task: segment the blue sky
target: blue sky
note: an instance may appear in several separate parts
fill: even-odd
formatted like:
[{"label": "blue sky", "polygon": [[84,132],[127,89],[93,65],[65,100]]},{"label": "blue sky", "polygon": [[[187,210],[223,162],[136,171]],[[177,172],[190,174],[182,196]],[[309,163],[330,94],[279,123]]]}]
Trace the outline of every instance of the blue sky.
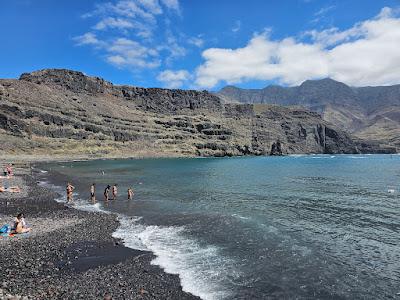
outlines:
[{"label": "blue sky", "polygon": [[400,82],[400,34],[399,1],[351,0],[346,1],[294,0],[269,1],[265,0],[217,0],[126,0],[104,1],[0,0],[0,25],[1,31],[0,62],[0,78],[17,78],[21,73],[46,68],[66,68],[81,71],[89,75],[98,76],[117,84],[126,84],[149,87],[191,88],[216,90],[227,84],[251,88],[263,87],[270,84],[296,85],[305,80],[330,77],[352,85],[388,85]]}]

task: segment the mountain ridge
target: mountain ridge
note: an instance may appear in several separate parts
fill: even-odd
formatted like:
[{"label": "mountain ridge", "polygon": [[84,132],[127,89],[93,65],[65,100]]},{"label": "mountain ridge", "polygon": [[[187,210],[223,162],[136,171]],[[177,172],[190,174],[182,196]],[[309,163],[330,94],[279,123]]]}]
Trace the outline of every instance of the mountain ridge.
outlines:
[{"label": "mountain ridge", "polygon": [[[376,140],[380,142],[387,143],[400,147],[400,85],[368,87],[351,87],[341,82],[328,78],[316,80],[307,80],[298,86],[292,87],[285,87],[273,85],[260,89],[243,89],[232,86],[225,87],[215,93],[218,96],[226,103],[232,102],[237,103],[259,103],[283,105],[299,105],[321,114],[324,120],[333,123],[360,138]],[[377,122],[377,119],[383,119],[383,122]]]},{"label": "mountain ridge", "polygon": [[99,158],[111,153],[128,155],[153,156],[221,156],[254,155],[276,155],[296,153],[394,153],[397,149],[378,143],[373,143],[351,136],[341,129],[321,119],[319,115],[304,108],[257,104],[224,104],[219,97],[207,91],[150,88],[122,85],[115,85],[101,78],[87,76],[81,72],[63,69],[46,69],[20,75],[20,79],[0,79],[0,135],[2,142],[0,148],[4,153],[29,153],[68,154],[85,153]]}]

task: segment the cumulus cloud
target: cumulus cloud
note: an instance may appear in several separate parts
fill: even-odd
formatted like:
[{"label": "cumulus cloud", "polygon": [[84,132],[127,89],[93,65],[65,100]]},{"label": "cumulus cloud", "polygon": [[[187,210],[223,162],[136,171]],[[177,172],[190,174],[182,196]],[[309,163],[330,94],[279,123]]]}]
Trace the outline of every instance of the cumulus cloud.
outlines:
[{"label": "cumulus cloud", "polygon": [[400,19],[395,11],[389,8],[383,8],[379,15],[372,19],[355,24],[352,28],[341,31],[335,27],[321,31],[312,31],[305,33],[312,38],[309,42],[293,37],[289,37],[281,40],[273,40],[268,32],[254,35],[245,47],[235,49],[211,48],[203,51],[202,56],[205,62],[198,67],[196,73],[196,84],[203,87],[211,88],[223,81],[229,84],[233,84],[251,80],[276,80],[283,84],[296,85],[307,79],[330,77],[354,86],[371,85],[388,85],[400,82]]},{"label": "cumulus cloud", "polygon": [[166,70],[164,71],[159,73],[158,77],[157,75],[157,80],[161,82],[166,86],[164,87],[173,88],[177,88],[181,87],[184,83],[185,82],[191,78],[191,76],[189,72],[185,70],[179,70],[175,71],[171,70]]}]

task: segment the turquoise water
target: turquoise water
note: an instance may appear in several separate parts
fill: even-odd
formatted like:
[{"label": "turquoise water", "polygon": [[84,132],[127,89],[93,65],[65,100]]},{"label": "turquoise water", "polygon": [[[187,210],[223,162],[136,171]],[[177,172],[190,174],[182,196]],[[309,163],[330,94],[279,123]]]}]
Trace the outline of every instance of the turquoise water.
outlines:
[{"label": "turquoise water", "polygon": [[[263,299],[268,298],[297,299],[385,299],[396,298],[400,292],[400,155],[338,156],[307,156],[181,159],[107,160],[47,164],[43,168],[61,173],[77,187],[77,205],[83,209],[99,209],[119,213],[121,226],[115,234],[129,247],[152,251],[157,257],[154,262],[170,273],[179,274],[184,289],[205,299]],[[117,200],[104,203],[102,195],[105,185],[118,183],[119,195]],[[98,204],[91,206],[88,201],[90,182],[96,182]],[[134,201],[127,201],[126,190],[130,185],[135,189]]]}]

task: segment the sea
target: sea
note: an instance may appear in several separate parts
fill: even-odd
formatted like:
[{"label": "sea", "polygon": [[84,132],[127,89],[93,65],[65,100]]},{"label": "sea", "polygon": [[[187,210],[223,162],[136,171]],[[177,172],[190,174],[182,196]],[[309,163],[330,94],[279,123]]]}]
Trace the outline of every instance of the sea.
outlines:
[{"label": "sea", "polygon": [[[75,187],[75,205],[78,209],[116,213],[121,223],[114,236],[121,239],[127,247],[153,252],[156,258],[151,262],[169,273],[179,275],[183,290],[207,300],[218,299],[400,299],[400,155],[296,155],[280,157],[193,158],[136,159],[59,162],[40,165],[42,182],[63,194],[58,201],[65,201],[65,184],[68,179]],[[118,184],[118,199],[104,202],[103,193],[105,186]],[[89,203],[90,183],[96,183],[96,204]],[[131,186],[134,190],[134,200],[127,200],[127,190]],[[60,173],[66,182],[54,182],[54,173]]]}]

